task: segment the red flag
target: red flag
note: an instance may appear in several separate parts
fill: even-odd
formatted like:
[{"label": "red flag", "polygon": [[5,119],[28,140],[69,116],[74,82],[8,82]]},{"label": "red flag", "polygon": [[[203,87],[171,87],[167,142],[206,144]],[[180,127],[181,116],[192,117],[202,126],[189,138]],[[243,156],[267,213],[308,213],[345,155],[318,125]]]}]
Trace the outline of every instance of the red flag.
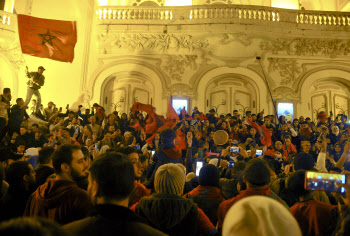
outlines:
[{"label": "red flag", "polygon": [[137,102],[135,102],[132,107],[132,111],[135,112],[138,110],[144,111],[149,115],[153,114],[154,112],[153,106],[148,104],[144,104]]},{"label": "red flag", "polygon": [[176,119],[174,120],[179,121],[179,117],[175,110],[174,109],[172,105],[171,97],[169,97],[168,106],[168,108],[166,118],[169,119]]},{"label": "red flag", "polygon": [[206,115],[204,115],[201,111],[200,115],[200,119],[201,121],[206,120],[208,119]]},{"label": "red flag", "polygon": [[146,143],[148,144],[152,143],[155,137],[155,134],[153,134],[150,138],[146,139]]},{"label": "red flag", "polygon": [[271,133],[270,129],[266,128],[265,125],[261,125],[263,126],[260,126],[262,130],[263,134],[263,136],[261,138],[261,143],[265,146],[270,147],[272,144]]},{"label": "red flag", "polygon": [[182,119],[186,118],[186,113],[187,113],[184,107],[181,111]]},{"label": "red flag", "polygon": [[33,56],[66,62],[72,62],[74,58],[74,48],[77,41],[77,36],[76,21],[67,21],[43,19],[19,14],[18,17],[18,28],[19,36],[22,52]]},{"label": "red flag", "polygon": [[135,131],[138,131],[143,129],[139,123],[140,122],[136,122],[133,126],[128,126],[135,129]]},{"label": "red flag", "polygon": [[186,149],[186,147],[185,134],[179,129],[178,129],[175,131],[176,135],[175,142],[175,147],[178,149],[182,149],[180,150]]}]

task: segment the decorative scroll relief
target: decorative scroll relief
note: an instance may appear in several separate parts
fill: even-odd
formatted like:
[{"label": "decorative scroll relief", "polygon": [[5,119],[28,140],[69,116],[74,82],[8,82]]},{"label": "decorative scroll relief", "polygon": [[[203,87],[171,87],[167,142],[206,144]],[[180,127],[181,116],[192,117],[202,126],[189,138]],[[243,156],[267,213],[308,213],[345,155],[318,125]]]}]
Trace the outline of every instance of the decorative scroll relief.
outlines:
[{"label": "decorative scroll relief", "polygon": [[164,6],[164,0],[134,0],[134,4],[133,2],[132,6],[148,6],[146,5],[150,3],[157,4],[159,6]]},{"label": "decorative scroll relief", "polygon": [[162,68],[169,76],[172,80],[182,81],[181,80],[182,76],[183,76],[186,69],[189,68],[193,70],[197,70],[197,62],[196,64],[197,55],[168,55],[168,56]]},{"label": "decorative scroll relief", "polygon": [[104,49],[103,50],[105,54],[111,53],[112,48],[127,49],[131,51],[135,51],[150,50],[157,50],[163,52],[171,50],[179,51],[180,50],[185,50],[192,51],[195,49],[200,49],[208,47],[209,43],[208,43],[207,39],[192,39],[192,35],[156,34],[115,34],[115,37],[102,34],[100,36],[100,49]]},{"label": "decorative scroll relief", "polygon": [[0,40],[0,53],[4,53],[16,69],[19,70],[20,68],[23,64],[23,56],[21,50],[19,46],[13,48],[9,46],[4,42]]},{"label": "decorative scroll relief", "polygon": [[279,71],[279,73],[282,78],[280,85],[290,85],[298,78],[301,73],[301,66],[299,66],[297,61],[296,59],[282,58],[268,58],[269,62],[270,62],[269,69],[269,73],[271,73],[271,71]]},{"label": "decorative scroll relief", "polygon": [[330,39],[320,39],[298,38],[292,39],[287,39],[265,40],[261,41],[259,46],[261,50],[266,51],[270,51],[274,54],[277,54],[281,52],[285,52],[289,55],[304,56],[320,56],[318,55],[329,56],[330,58],[334,58],[338,56],[347,56],[350,51],[350,40]]}]

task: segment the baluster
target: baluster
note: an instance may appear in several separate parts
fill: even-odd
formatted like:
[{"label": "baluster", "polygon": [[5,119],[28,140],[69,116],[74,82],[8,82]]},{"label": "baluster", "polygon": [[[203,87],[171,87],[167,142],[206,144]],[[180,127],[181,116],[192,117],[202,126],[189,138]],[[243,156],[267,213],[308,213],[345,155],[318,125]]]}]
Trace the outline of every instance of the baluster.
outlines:
[{"label": "baluster", "polygon": [[166,11],[162,10],[160,12],[160,20],[164,20],[165,18],[165,12]]},{"label": "baluster", "polygon": [[103,9],[103,19],[106,19],[107,11],[107,9]]},{"label": "baluster", "polygon": [[170,18],[172,21],[173,17],[173,11],[171,9],[170,14]]},{"label": "baluster", "polygon": [[309,20],[309,15],[307,14],[305,14],[305,18],[304,23],[306,24],[310,23],[308,22]]},{"label": "baluster", "polygon": [[202,9],[199,9],[199,19],[203,19],[204,17],[204,9],[200,8]]},{"label": "baluster", "polygon": [[205,9],[204,10],[204,14],[203,18],[207,19],[208,17],[209,19],[209,12],[207,8]]},{"label": "baluster", "polygon": [[198,9],[194,9],[194,19],[198,19]]},{"label": "baluster", "polygon": [[165,19],[168,20],[170,19],[170,13],[168,9],[166,12],[165,10]]}]

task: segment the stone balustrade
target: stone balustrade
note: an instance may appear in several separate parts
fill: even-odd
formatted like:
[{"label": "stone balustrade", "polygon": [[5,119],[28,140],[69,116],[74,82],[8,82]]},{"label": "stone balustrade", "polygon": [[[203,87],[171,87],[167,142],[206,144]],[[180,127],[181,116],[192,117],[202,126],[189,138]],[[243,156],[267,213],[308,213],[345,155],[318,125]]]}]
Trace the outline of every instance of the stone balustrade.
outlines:
[{"label": "stone balustrade", "polygon": [[107,6],[99,7],[96,12],[100,24],[153,24],[165,23],[168,24],[185,24],[208,23],[218,23],[251,22],[255,24],[270,22],[273,23],[283,22],[301,25],[315,25],[338,26],[350,26],[350,12],[336,12],[316,11],[294,10],[269,7],[246,5],[201,5],[197,6],[169,7],[125,7]]}]

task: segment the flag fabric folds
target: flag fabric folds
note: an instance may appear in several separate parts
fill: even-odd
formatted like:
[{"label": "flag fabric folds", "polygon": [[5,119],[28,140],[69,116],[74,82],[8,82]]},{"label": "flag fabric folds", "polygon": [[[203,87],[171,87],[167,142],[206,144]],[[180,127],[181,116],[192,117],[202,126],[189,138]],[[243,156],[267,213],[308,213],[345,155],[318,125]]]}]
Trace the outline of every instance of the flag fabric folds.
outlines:
[{"label": "flag fabric folds", "polygon": [[170,96],[168,103],[168,108],[166,118],[169,119],[173,119],[177,121],[179,121],[179,117],[172,105],[172,100]]},{"label": "flag fabric folds", "polygon": [[74,58],[74,48],[77,41],[77,36],[76,21],[66,21],[45,19],[19,14],[18,17],[18,28],[19,36],[22,52],[25,54],[43,58],[48,58],[54,60],[65,62],[72,62]]}]

